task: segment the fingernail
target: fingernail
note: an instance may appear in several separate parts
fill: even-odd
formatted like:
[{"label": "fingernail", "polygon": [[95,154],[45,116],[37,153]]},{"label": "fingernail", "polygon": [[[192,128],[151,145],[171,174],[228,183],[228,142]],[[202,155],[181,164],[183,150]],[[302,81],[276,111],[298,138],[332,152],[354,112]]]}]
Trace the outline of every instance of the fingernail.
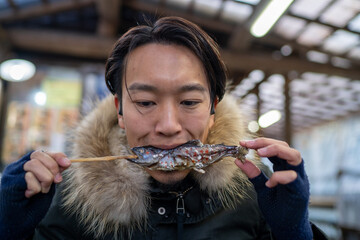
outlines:
[{"label": "fingernail", "polygon": [[61,174],[59,173],[58,172],[55,176],[55,182],[58,183],[62,181],[62,179],[63,179]]},{"label": "fingernail", "polygon": [[265,183],[266,187],[270,188],[271,186],[269,181],[268,181]]},{"label": "fingernail", "polygon": [[71,164],[71,161],[67,158],[63,158],[63,160],[64,164],[69,165]]},{"label": "fingernail", "polygon": [[267,151],[267,148],[261,148],[257,150],[258,154],[261,155],[265,155]]},{"label": "fingernail", "polygon": [[32,190],[26,190],[25,194],[26,198],[29,198],[33,196],[34,195],[34,191]]},{"label": "fingernail", "polygon": [[243,162],[236,158],[235,161],[236,164],[239,165],[243,165]]}]

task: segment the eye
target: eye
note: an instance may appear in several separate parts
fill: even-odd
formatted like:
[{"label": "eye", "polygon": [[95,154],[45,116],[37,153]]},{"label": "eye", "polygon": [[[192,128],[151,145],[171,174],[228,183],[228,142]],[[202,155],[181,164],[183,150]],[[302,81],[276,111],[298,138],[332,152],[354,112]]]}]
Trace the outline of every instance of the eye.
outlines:
[{"label": "eye", "polygon": [[199,101],[189,100],[184,100],[186,101],[182,101],[181,104],[189,107],[195,106],[200,103]]},{"label": "eye", "polygon": [[134,103],[140,107],[146,107],[144,108],[149,107],[150,107],[154,105],[155,105],[155,103],[151,101],[139,101]]}]

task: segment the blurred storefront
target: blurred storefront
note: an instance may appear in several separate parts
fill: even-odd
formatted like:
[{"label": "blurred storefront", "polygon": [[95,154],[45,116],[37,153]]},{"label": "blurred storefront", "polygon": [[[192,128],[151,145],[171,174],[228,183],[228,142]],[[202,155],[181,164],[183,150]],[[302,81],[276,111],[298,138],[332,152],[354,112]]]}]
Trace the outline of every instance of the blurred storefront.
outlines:
[{"label": "blurred storefront", "polygon": [[1,161],[3,167],[16,160],[28,151],[39,149],[69,153],[71,148],[67,140],[71,135],[72,130],[83,114],[91,109],[91,105],[108,92],[103,79],[103,66],[85,64],[80,66],[44,65],[37,65],[37,73],[33,78],[25,82],[17,82],[7,83],[6,117],[2,144]]}]

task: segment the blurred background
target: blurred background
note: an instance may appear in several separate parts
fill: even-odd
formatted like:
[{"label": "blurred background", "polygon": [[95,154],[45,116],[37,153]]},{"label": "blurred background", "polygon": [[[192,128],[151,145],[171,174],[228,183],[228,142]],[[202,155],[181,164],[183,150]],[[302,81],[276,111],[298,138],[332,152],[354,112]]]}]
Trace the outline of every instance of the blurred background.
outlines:
[{"label": "blurred background", "polygon": [[165,16],[180,16],[196,23],[209,33],[220,45],[221,53],[229,71],[229,93],[237,98],[239,106],[250,120],[249,131],[264,136],[286,141],[302,153],[311,184],[310,218],[332,239],[360,239],[360,0],[136,0],[0,0],[0,170],[30,150],[42,148],[47,150],[69,152],[70,143],[65,139],[79,119],[91,109],[93,102],[109,94],[104,82],[104,63],[115,41],[130,27]]}]

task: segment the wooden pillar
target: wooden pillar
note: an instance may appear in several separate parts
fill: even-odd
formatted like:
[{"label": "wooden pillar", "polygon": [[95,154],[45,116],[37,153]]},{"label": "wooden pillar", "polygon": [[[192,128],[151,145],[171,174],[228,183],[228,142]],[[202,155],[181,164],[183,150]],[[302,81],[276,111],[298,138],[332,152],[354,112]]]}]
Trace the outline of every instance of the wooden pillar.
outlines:
[{"label": "wooden pillar", "polygon": [[96,1],[97,5],[97,9],[99,16],[99,20],[97,28],[97,33],[99,36],[106,37],[114,37],[117,35],[118,27],[120,23],[121,15],[120,17],[121,12],[120,9],[122,4],[122,0],[98,0]]},{"label": "wooden pillar", "polygon": [[284,111],[285,113],[285,126],[284,128],[285,140],[291,147],[292,143],[292,126],[290,106],[291,105],[290,90],[290,84],[291,80],[289,76],[287,75],[285,75],[284,91],[285,99]]},{"label": "wooden pillar", "polygon": [[4,145],[5,129],[6,130],[5,126],[6,126],[7,115],[8,95],[8,87],[9,83],[7,81],[0,79],[1,83],[0,97],[0,170],[1,172],[4,167],[4,162],[2,158],[4,149],[3,147]]},{"label": "wooden pillar", "polygon": [[[254,94],[255,94],[257,98],[256,111],[256,120],[258,123],[259,118],[261,115],[261,103],[262,105],[261,99],[259,95],[259,88],[260,84],[257,84],[254,89]],[[261,127],[259,127],[259,129],[257,133],[258,136],[261,137],[263,136],[263,131]]]},{"label": "wooden pillar", "polygon": [[[8,104],[9,96],[8,90],[10,82],[4,81],[6,80],[1,79],[1,75],[0,77],[0,171],[2,171],[4,167],[4,162],[2,158],[4,149],[3,147],[4,143],[5,132],[6,128],[5,129],[7,118],[7,108]],[[2,28],[0,24],[0,64],[5,60],[12,57],[12,55],[9,49],[10,49],[10,43],[9,43],[7,35],[3,28]]]}]

